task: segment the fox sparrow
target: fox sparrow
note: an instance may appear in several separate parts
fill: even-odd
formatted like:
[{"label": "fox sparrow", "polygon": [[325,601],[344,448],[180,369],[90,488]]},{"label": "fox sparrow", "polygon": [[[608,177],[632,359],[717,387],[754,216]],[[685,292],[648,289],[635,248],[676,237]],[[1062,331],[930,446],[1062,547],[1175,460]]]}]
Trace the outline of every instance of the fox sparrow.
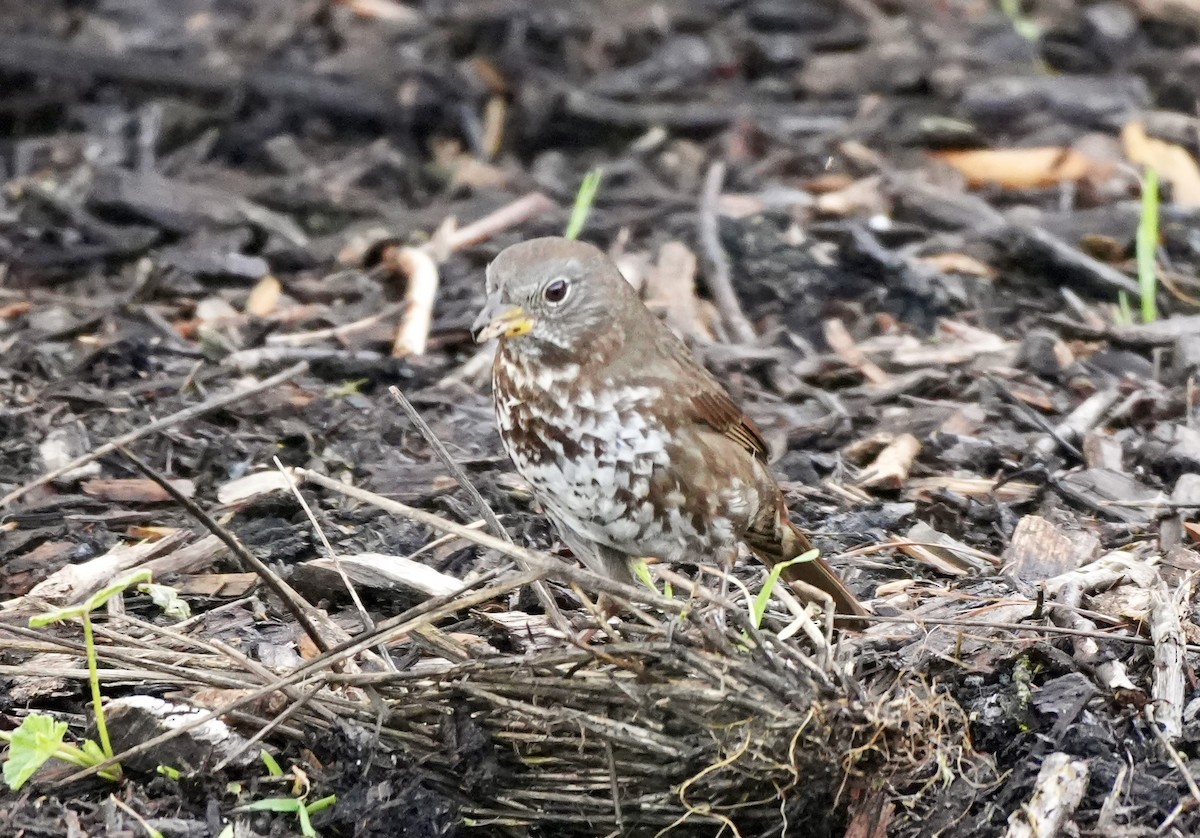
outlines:
[{"label": "fox sparrow", "polygon": [[[710,559],[733,565],[740,541],[769,566],[810,550],[809,539],[790,522],[781,490],[766,465],[767,447],[755,425],[677,337],[647,309],[610,260],[592,245],[561,238],[541,238],[514,245],[501,252],[487,270],[488,301],[471,328],[476,341],[500,338],[493,369],[494,403],[504,447],[572,550],[587,567],[625,582],[632,582],[631,557],[655,557],[668,562]],[[823,559],[790,565],[782,575],[826,591],[841,614],[861,615],[867,613]]]}]

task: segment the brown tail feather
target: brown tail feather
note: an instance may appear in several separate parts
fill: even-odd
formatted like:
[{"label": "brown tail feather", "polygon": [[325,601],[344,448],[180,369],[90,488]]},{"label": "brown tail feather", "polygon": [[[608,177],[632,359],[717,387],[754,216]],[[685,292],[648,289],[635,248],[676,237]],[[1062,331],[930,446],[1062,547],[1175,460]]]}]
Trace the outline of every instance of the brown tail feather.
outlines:
[{"label": "brown tail feather", "polygon": [[[789,565],[780,575],[787,581],[804,583],[828,594],[833,601],[836,613],[848,616],[864,616],[870,613],[847,588],[831,565],[819,556],[816,560]],[[746,536],[747,545],[768,567],[792,559],[812,549],[812,544],[806,535],[791,523],[784,507],[775,520],[772,537],[767,538],[761,530],[748,532]],[[855,624],[847,620],[850,625],[861,626],[861,622]]]},{"label": "brown tail feather", "polygon": [[833,600],[836,612],[841,615],[864,616],[870,613],[846,587],[834,569],[821,557],[811,561],[790,565],[780,575],[789,582],[797,581],[819,589],[829,595]]}]

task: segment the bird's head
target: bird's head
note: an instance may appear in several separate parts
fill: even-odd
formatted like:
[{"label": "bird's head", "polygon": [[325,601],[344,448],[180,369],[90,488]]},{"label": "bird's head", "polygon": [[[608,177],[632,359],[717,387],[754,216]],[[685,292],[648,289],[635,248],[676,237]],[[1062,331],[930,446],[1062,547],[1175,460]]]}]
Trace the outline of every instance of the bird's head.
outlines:
[{"label": "bird's head", "polygon": [[486,270],[488,299],[472,326],[472,335],[477,343],[496,337],[514,353],[531,356],[580,352],[611,330],[619,312],[632,302],[640,306],[636,294],[601,250],[587,243],[556,237],[546,237],[519,243],[502,251]]}]

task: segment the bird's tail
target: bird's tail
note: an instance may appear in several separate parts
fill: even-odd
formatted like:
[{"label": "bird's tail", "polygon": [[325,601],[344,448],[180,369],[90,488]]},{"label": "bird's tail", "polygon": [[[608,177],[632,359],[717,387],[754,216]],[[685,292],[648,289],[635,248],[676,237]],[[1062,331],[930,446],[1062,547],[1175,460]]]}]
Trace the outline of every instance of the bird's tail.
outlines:
[{"label": "bird's tail", "polygon": [[[760,528],[753,528],[746,534],[746,543],[751,549],[766,565],[771,566],[797,557],[812,549],[813,545],[806,535],[791,522],[786,509],[781,502],[772,520]],[[832,600],[837,614],[848,616],[864,616],[870,613],[846,586],[832,566],[821,557],[813,560],[789,565],[780,574],[787,582],[800,582],[826,593]]]}]

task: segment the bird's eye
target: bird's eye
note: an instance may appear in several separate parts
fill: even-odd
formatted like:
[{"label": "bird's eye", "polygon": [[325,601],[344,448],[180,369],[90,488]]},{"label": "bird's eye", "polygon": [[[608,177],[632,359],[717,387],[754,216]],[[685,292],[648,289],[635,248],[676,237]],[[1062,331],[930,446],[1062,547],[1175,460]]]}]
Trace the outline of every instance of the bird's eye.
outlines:
[{"label": "bird's eye", "polygon": [[566,280],[560,278],[552,281],[543,289],[543,297],[548,303],[555,304],[561,303],[567,296],[569,289],[569,285]]}]

